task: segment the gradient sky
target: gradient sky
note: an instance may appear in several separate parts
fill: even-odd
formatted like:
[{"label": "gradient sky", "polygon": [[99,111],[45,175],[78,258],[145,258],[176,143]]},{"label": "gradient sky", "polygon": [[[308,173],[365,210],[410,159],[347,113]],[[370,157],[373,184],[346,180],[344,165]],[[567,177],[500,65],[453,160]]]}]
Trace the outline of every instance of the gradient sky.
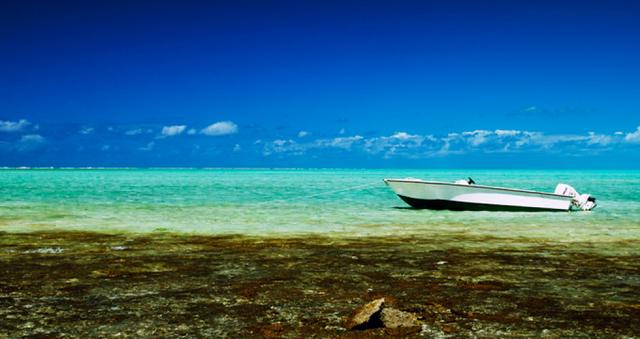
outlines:
[{"label": "gradient sky", "polygon": [[0,166],[190,166],[233,167],[403,167],[536,168],[640,168],[640,1],[631,1],[203,1],[1,1],[0,10]]}]

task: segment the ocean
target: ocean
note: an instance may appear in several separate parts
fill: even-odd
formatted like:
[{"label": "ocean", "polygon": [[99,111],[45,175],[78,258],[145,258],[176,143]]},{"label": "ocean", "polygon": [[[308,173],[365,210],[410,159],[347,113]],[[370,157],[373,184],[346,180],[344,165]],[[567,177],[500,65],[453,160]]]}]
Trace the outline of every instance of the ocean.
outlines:
[{"label": "ocean", "polygon": [[[462,170],[280,169],[82,169],[60,170],[0,170],[0,230],[11,232],[49,231],[54,230],[145,233],[158,231],[212,235],[235,234],[270,237],[281,237],[311,234],[327,236],[374,236],[456,234],[537,239],[541,241],[562,242],[586,241],[601,242],[640,238],[640,171]],[[407,177],[447,181],[471,177],[479,184],[553,192],[556,183],[569,183],[581,193],[589,193],[597,198],[598,207],[591,212],[551,213],[461,212],[418,210],[409,209],[383,182],[382,178],[402,178]]]},{"label": "ocean", "polygon": [[[42,336],[63,337],[278,337],[332,337],[358,335],[345,324],[357,306],[382,297],[389,306],[416,317],[419,326],[364,329],[371,336],[478,337],[632,337],[640,335],[640,180],[639,171],[300,169],[0,169],[0,320],[0,337]],[[409,209],[382,181],[390,177],[450,181],[471,177],[479,184],[553,192],[556,183],[566,183],[597,198],[598,208],[588,212],[458,212]]]}]

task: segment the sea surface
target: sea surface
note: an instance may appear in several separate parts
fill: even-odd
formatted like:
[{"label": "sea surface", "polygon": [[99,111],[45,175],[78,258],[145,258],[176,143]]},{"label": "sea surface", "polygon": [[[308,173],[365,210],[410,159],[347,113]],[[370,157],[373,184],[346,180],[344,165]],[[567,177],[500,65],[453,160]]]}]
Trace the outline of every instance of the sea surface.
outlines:
[{"label": "sea surface", "polygon": [[[272,237],[311,234],[327,236],[371,236],[453,234],[519,237],[558,242],[589,241],[605,242],[640,238],[640,171],[431,170],[311,169],[264,170],[260,169],[62,169],[32,170],[0,170],[0,231],[25,232],[59,230],[142,233],[163,231],[194,234],[221,235],[236,234]],[[409,209],[383,182],[382,178],[402,178],[407,177],[446,181],[471,177],[479,184],[553,192],[556,183],[569,183],[581,193],[589,193],[597,198],[598,207],[590,212],[549,212],[541,213],[429,211]]]},{"label": "sea surface", "polygon": [[[118,169],[57,170],[0,170],[0,230],[14,232],[73,230],[108,232],[152,232],[163,231],[214,235],[235,234],[262,236],[282,236],[308,234],[361,236],[420,235],[452,233],[535,238],[564,242],[591,240],[600,241],[640,238],[640,171],[547,171],[501,170],[447,170],[293,169],[289,170],[217,169]],[[556,183],[569,183],[581,193],[589,193],[597,198],[598,206],[594,211],[565,213],[460,212],[417,210],[410,209],[383,183],[382,178],[402,178],[407,177],[446,181],[471,177],[479,184],[553,192]]]}]

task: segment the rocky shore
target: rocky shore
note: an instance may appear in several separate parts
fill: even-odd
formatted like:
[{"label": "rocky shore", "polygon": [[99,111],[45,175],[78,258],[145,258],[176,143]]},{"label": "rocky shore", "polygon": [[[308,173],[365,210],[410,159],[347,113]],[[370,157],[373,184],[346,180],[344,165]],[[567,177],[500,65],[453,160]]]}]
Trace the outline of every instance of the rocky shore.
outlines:
[{"label": "rocky shore", "polygon": [[270,239],[263,238],[194,236],[165,234],[139,235],[64,232],[60,233],[0,234],[0,337],[179,337],[376,337],[387,336],[464,337],[529,336],[562,337],[640,336],[640,253],[638,243],[606,244],[630,249],[616,254],[604,254],[593,250],[593,244],[548,244],[531,242],[523,246],[521,240],[477,238],[363,238],[359,239],[307,238]]}]

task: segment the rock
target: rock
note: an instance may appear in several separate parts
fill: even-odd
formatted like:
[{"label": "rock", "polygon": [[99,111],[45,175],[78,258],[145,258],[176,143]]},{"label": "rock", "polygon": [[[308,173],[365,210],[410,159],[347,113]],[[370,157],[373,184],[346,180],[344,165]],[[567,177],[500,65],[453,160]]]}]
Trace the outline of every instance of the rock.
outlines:
[{"label": "rock", "polygon": [[355,310],[351,317],[347,321],[345,327],[350,330],[357,329],[365,329],[369,328],[380,327],[380,320],[379,316],[384,304],[385,298],[379,298],[368,303],[362,306]]},{"label": "rock", "polygon": [[413,313],[401,311],[393,308],[385,307],[385,298],[381,298],[372,301],[356,309],[352,315],[348,320],[345,327],[351,330],[362,330],[374,328],[387,328],[391,329],[416,327],[419,328],[421,324]]},{"label": "rock", "polygon": [[419,327],[421,324],[413,313],[406,312],[391,308],[385,308],[381,310],[380,318],[385,328],[389,328],[410,327]]}]

